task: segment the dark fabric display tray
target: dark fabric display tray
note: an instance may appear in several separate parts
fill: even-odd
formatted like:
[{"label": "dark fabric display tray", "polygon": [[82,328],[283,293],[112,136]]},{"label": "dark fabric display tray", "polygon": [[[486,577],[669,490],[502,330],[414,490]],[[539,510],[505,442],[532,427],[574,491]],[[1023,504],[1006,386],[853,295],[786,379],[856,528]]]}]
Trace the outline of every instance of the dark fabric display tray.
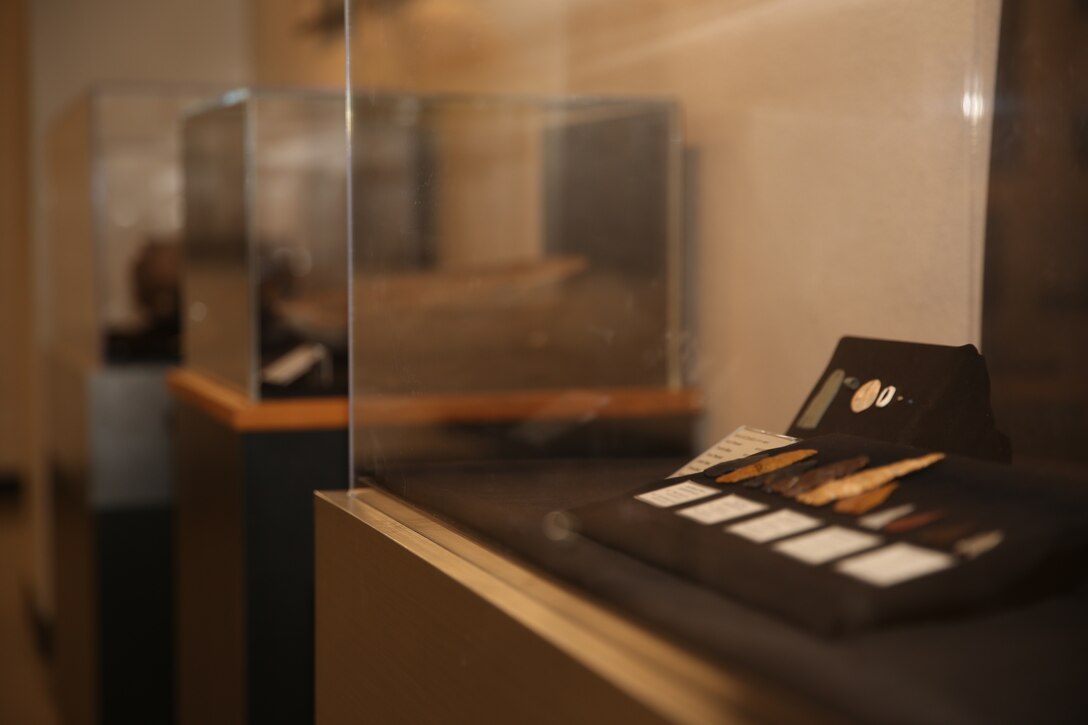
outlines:
[{"label": "dark fabric display tray", "polygon": [[[685,477],[719,492],[670,507],[657,507],[634,496],[670,486],[674,481],[655,484],[571,511],[575,526],[583,534],[623,552],[823,633],[843,633],[907,618],[961,615],[1078,586],[1086,572],[1083,555],[1088,547],[1088,492],[1067,482],[1030,475],[1005,466],[952,456],[902,478],[886,502],[864,515],[836,512],[833,505],[815,507],[758,487],[767,477],[757,477],[743,483],[716,484],[713,475]],[[804,464],[818,466],[866,454],[869,469],[927,453],[919,449],[839,435],[811,439],[771,452],[775,455],[800,448],[819,451]],[[740,507],[731,519],[711,522],[693,520],[678,512],[724,504]],[[883,528],[869,528],[860,523],[908,505],[914,508]],[[763,522],[794,521],[793,529],[768,534]],[[968,545],[961,554],[955,547],[986,540],[994,547],[980,554]],[[732,466],[716,466],[715,476],[749,462],[743,459]],[[861,567],[859,576],[839,569],[856,564]],[[797,549],[815,561],[785,553]],[[850,549],[837,556],[833,547],[838,544]],[[906,523],[910,530],[897,532],[895,526]],[[758,542],[738,532],[752,531]]]},{"label": "dark fabric display tray", "polygon": [[1088,585],[1071,583],[1072,590],[1058,590],[964,617],[911,620],[861,631],[849,637],[827,637],[584,536],[557,537],[548,523],[557,511],[577,508],[619,496],[666,476],[684,461],[662,459],[472,463],[411,467],[388,472],[381,482],[384,489],[486,544],[581,591],[617,612],[725,666],[798,693],[854,722],[893,723],[944,722],[971,723],[1083,723],[1088,710]]},{"label": "dark fabric display tray", "polygon": [[1008,438],[997,430],[990,403],[990,380],[985,360],[972,344],[958,347],[852,337],[841,338],[831,360],[787,432],[793,437],[804,438],[839,433],[1004,462],[1012,458]]}]

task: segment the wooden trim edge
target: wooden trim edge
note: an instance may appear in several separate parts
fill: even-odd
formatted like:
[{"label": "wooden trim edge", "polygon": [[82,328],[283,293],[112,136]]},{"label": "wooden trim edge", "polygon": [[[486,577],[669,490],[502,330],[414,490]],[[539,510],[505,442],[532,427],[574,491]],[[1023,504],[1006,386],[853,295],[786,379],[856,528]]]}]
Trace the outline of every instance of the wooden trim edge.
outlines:
[{"label": "wooden trim edge", "polygon": [[[464,394],[361,396],[355,401],[357,421],[369,426],[402,426],[576,420],[614,420],[693,415],[701,411],[701,397],[695,388],[641,387],[506,391]],[[252,401],[242,393],[202,373],[186,369],[174,369],[167,373],[168,388],[176,399],[199,409],[227,426],[240,431],[261,431],[340,428],[349,426],[348,398],[339,397],[262,401]]]},{"label": "wooden trim edge", "polygon": [[214,419],[239,432],[256,432],[347,428],[349,419],[347,397],[304,398],[290,400],[256,401],[200,372],[180,368],[168,371],[166,378],[169,389],[175,399],[199,409]]}]

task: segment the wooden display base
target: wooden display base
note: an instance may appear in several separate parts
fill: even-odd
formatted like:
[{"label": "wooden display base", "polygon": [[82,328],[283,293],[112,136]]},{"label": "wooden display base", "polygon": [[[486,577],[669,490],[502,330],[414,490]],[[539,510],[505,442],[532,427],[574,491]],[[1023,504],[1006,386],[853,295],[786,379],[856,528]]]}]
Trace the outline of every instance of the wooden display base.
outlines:
[{"label": "wooden display base", "polygon": [[286,400],[256,401],[202,373],[185,369],[175,369],[168,374],[167,381],[171,392],[177,401],[201,412],[212,419],[235,431],[246,432],[339,429],[347,429],[349,411],[346,397],[306,398]]}]

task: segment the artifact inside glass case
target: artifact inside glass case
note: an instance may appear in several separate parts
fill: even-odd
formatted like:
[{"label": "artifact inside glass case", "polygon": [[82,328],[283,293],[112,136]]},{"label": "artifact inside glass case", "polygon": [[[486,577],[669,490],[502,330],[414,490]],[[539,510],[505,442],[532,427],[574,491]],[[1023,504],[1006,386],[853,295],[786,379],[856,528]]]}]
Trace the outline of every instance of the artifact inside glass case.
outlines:
[{"label": "artifact inside glass case", "polygon": [[185,362],[190,368],[213,376],[253,398],[345,394],[347,349],[346,192],[344,101],[340,94],[305,91],[245,90],[231,93],[186,117],[184,128],[185,264]]},{"label": "artifact inside glass case", "polygon": [[178,360],[181,200],[180,119],[185,111],[210,97],[194,89],[112,84],[90,91],[67,110],[52,126],[48,141],[48,215],[52,302],[52,343],[84,360],[106,363],[164,363]]}]

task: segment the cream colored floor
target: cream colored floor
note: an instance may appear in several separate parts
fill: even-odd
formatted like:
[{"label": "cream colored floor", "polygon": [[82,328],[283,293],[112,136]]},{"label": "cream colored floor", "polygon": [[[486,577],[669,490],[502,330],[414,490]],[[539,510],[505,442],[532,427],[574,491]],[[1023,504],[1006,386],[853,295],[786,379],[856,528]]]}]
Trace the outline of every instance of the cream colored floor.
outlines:
[{"label": "cream colored floor", "polygon": [[17,501],[7,496],[0,496],[0,723],[16,725],[57,725],[58,717],[51,695],[46,665],[36,652],[33,635],[24,605],[20,563],[26,560],[24,549],[29,538],[24,517]]}]

